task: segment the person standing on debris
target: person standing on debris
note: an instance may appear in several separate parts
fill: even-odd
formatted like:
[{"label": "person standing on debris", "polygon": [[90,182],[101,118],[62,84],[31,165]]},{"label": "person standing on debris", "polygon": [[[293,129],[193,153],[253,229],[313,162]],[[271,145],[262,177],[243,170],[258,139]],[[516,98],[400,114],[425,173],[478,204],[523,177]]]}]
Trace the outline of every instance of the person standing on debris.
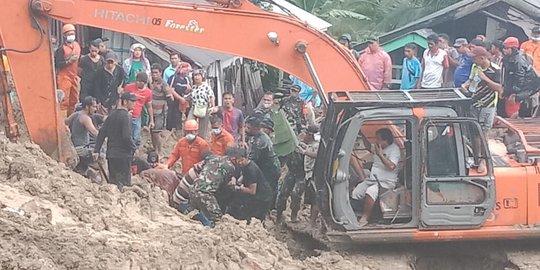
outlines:
[{"label": "person standing on debris", "polygon": [[178,159],[181,159],[182,170],[182,174],[187,173],[192,166],[202,160],[203,153],[209,151],[209,145],[204,139],[197,135],[199,128],[199,124],[195,120],[191,119],[186,121],[184,127],[185,136],[179,139],[169,157],[166,167],[170,169]]},{"label": "person standing on debris", "polygon": [[96,100],[92,97],[85,97],[82,102],[82,110],[72,114],[66,119],[66,123],[69,127],[71,132],[71,140],[76,150],[79,157],[79,162],[75,168],[74,171],[86,177],[91,162],[93,161],[92,157],[93,149],[91,146],[90,136],[98,136],[98,129],[95,127],[91,117],[97,110],[97,105]]},{"label": "person standing on debris", "polygon": [[223,98],[223,106],[215,107],[213,111],[217,115],[222,119],[223,123],[223,128],[227,131],[232,134],[236,142],[241,144],[241,143],[245,142],[244,116],[242,111],[234,106],[235,101],[234,96],[231,92],[224,92],[222,96]]},{"label": "person standing on debris", "polygon": [[401,83],[400,89],[405,90],[409,90],[414,89],[421,74],[422,70],[420,61],[416,58],[417,50],[417,46],[412,43],[408,43],[404,48],[404,52],[405,56],[403,60],[402,68]]},{"label": "person standing on debris", "polygon": [[248,158],[256,163],[263,172],[271,187],[273,192],[271,205],[274,205],[277,196],[278,186],[278,182],[281,174],[280,163],[274,151],[272,142],[269,136],[261,131],[261,122],[262,118],[256,117],[251,117],[246,120],[246,132],[248,136]]},{"label": "person standing on debris", "polygon": [[167,105],[168,109],[167,112],[167,116],[166,129],[170,131],[174,129],[181,130],[183,121],[183,116],[186,112],[188,105],[188,103],[184,97],[190,92],[192,88],[189,81],[188,76],[192,69],[191,65],[187,63],[181,63],[176,71],[175,75],[170,76],[167,82],[168,86]]},{"label": "person standing on debris", "polygon": [[145,56],[144,52],[145,46],[139,43],[134,43],[130,48],[130,57],[126,59],[123,63],[123,68],[126,75],[125,79],[127,83],[132,83],[136,81],[136,77],[138,73],[143,72],[147,74],[147,77],[150,77],[150,73],[151,67],[149,61]]},{"label": "person standing on debris", "polygon": [[214,115],[210,120],[211,127],[212,129],[212,133],[210,141],[210,151],[214,154],[220,156],[225,155],[226,149],[234,145],[234,138],[228,131],[223,128],[223,124],[222,119]]},{"label": "person standing on debris", "polygon": [[[299,146],[300,153],[304,155],[305,187],[304,203],[310,205],[310,224],[315,227],[319,211],[316,199],[316,188],[313,177],[313,171],[317,156],[318,149],[320,141],[319,128],[315,125],[310,125],[307,129],[302,139],[302,142]],[[291,212],[291,220],[293,222],[297,220],[297,214],[300,207],[300,202],[291,200],[291,211],[295,208],[295,212]],[[295,190],[296,193],[304,193],[302,190]],[[293,204],[299,205],[293,208]]]},{"label": "person standing on debris", "polygon": [[467,39],[463,38],[459,38],[455,40],[454,46],[457,50],[460,55],[459,58],[459,63],[455,70],[454,75],[454,86],[459,87],[468,80],[471,73],[471,70],[473,66],[473,61],[470,55],[471,50],[469,49],[469,45]]},{"label": "person standing on debris", "polygon": [[169,55],[170,59],[170,64],[163,72],[163,80],[167,83],[169,79],[176,74],[179,68],[181,61],[180,55],[176,52],[173,52]]},{"label": "person standing on debris", "polygon": [[64,93],[64,98],[61,104],[61,110],[66,112],[67,116],[71,115],[75,110],[75,106],[79,101],[79,75],[78,77],[79,69],[78,64],[81,53],[81,48],[79,44],[76,40],[75,26],[71,24],[64,24],[62,31],[64,38],[64,42],[56,51],[54,56],[55,66],[57,70],[57,88],[62,90]]},{"label": "person standing on debris", "polygon": [[131,126],[132,121],[131,116],[128,111],[132,110],[138,98],[133,93],[125,92],[121,97],[117,109],[111,110],[98,134],[94,151],[94,155],[97,155],[100,151],[106,137],[107,139],[107,147],[106,156],[108,164],[109,176],[109,183],[117,185],[120,190],[125,186],[131,186],[131,163],[136,147],[132,137]]},{"label": "person standing on debris", "polygon": [[216,197],[218,194],[218,190],[220,190],[231,181],[236,169],[234,165],[227,156],[223,156],[206,161],[198,176],[194,181],[189,193],[189,198],[191,206],[199,211],[199,219],[204,226],[215,227],[215,222],[222,218],[223,212]]},{"label": "person standing on debris", "polygon": [[446,51],[440,49],[438,45],[439,41],[438,35],[432,34],[427,37],[428,45],[428,49],[424,51],[422,62],[422,75],[418,83],[417,88],[432,89],[441,88],[443,84],[445,71],[449,68],[449,62],[448,57]]},{"label": "person standing on debris", "polygon": [[290,87],[290,96],[286,97],[281,100],[281,108],[285,113],[288,121],[291,126],[296,134],[299,134],[302,130],[306,123],[305,104],[303,100],[301,100],[299,96],[300,88],[297,84]]},{"label": "person standing on debris", "polygon": [[264,221],[269,211],[271,205],[273,193],[271,188],[263,173],[257,164],[251,160],[247,158],[247,151],[242,148],[231,148],[227,150],[227,155],[235,166],[241,170],[241,175],[235,183],[231,181],[231,186],[235,192],[233,202],[231,202],[231,213],[234,217],[243,220],[247,220],[249,224],[252,217]]},{"label": "person standing on debris", "polygon": [[81,58],[79,64],[81,81],[80,84],[80,93],[79,97],[81,102],[86,97],[90,94],[92,86],[96,76],[97,72],[103,68],[105,62],[103,57],[99,53],[99,43],[92,41],[89,47],[89,53]]},{"label": "person standing on debris", "polygon": [[209,84],[206,82],[203,70],[199,69],[194,71],[193,76],[193,88],[191,93],[189,94],[191,98],[192,102],[192,107],[189,114],[189,119],[196,119],[199,123],[200,126],[199,131],[199,136],[206,138],[207,134],[208,125],[209,113],[213,108],[215,104],[215,100],[214,93],[211,88]]},{"label": "person standing on debris", "polygon": [[152,144],[157,153],[161,154],[163,146],[162,143],[162,132],[165,128],[167,108],[167,102],[168,86],[166,82],[162,79],[162,70],[160,64],[153,64],[151,70],[152,78],[150,86],[152,93],[152,108],[154,121],[154,126],[151,132],[151,136]]},{"label": "person standing on debris", "polygon": [[[528,55],[532,60],[532,65],[537,75],[540,76],[540,26],[536,26],[531,29],[531,38],[527,41],[523,42],[520,47],[524,54]],[[531,97],[532,116],[535,117],[538,109],[539,103],[539,99],[538,92]]]},{"label": "person standing on debris", "polygon": [[[501,73],[500,68],[489,60],[490,54],[485,48],[477,46],[474,50],[471,51],[471,56],[477,68],[473,70],[468,81],[463,85],[463,89],[467,90],[469,94],[472,93],[472,112],[482,127],[483,131],[486,132],[492,128],[496,114],[498,98],[503,92],[503,88],[501,84]],[[478,168],[477,169],[478,173],[485,173],[487,168],[485,158],[481,157]],[[479,143],[480,138],[477,138]]]},{"label": "person standing on debris", "polygon": [[380,47],[378,38],[369,38],[367,42],[368,42],[368,47],[362,55],[357,59],[362,69],[366,76],[369,83],[374,90],[390,89],[392,78],[392,62],[390,56]]},{"label": "person standing on debris", "polygon": [[124,87],[124,93],[132,93],[139,98],[138,99],[133,109],[132,114],[132,128],[133,138],[136,145],[138,148],[141,144],[142,112],[143,107],[146,107],[150,118],[149,126],[151,129],[154,128],[154,123],[152,103],[152,91],[145,86],[148,84],[148,77],[145,72],[141,72],[136,75],[136,79],[135,83],[129,84]]},{"label": "person standing on debris", "polygon": [[104,67],[97,71],[93,84],[92,89],[89,95],[95,97],[98,103],[109,110],[116,106],[118,102],[120,93],[124,90],[123,89],[125,75],[124,71],[120,65],[118,65],[118,59],[115,53],[111,52],[106,54]]}]

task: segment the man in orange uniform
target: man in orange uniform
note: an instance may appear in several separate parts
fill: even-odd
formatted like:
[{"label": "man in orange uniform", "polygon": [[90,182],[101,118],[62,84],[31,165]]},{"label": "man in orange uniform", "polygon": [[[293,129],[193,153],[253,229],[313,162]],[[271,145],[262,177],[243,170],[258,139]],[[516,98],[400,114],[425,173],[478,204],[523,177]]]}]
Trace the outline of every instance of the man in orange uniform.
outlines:
[{"label": "man in orange uniform", "polygon": [[171,168],[178,159],[181,159],[182,169],[182,174],[186,174],[192,166],[202,160],[203,153],[209,151],[209,145],[204,139],[197,135],[198,134],[199,126],[196,120],[191,119],[186,121],[184,127],[185,136],[178,140],[167,162],[167,168]]},{"label": "man in orange uniform", "polygon": [[[532,58],[532,63],[535,71],[540,77],[540,26],[536,26],[531,29],[531,39],[521,44],[521,50]],[[531,96],[532,100],[531,102],[532,112],[532,116],[536,118],[539,105],[539,96],[537,92],[535,95]]]},{"label": "man in orange uniform", "polygon": [[212,131],[210,142],[210,151],[214,154],[220,156],[224,156],[226,149],[233,146],[235,140],[232,134],[223,128],[223,122],[220,117],[214,116],[210,120]]},{"label": "man in orange uniform", "polygon": [[64,24],[63,29],[64,43],[60,46],[58,48],[55,53],[55,66],[57,70],[57,87],[63,91],[65,95],[61,105],[61,111],[67,111],[67,117],[75,111],[75,107],[79,100],[79,87],[78,64],[81,53],[81,48],[77,41],[75,41],[76,37],[75,32],[75,26],[71,24]]}]

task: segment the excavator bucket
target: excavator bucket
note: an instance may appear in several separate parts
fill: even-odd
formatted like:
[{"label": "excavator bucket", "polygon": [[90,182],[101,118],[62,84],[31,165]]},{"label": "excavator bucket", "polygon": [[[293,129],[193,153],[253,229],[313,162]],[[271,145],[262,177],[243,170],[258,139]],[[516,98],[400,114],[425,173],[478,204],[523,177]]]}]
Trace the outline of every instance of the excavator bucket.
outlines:
[{"label": "excavator bucket", "polygon": [[[27,16],[31,14],[7,14],[16,10],[7,11],[1,8],[0,17],[6,18],[14,16],[12,20],[3,20],[0,30],[0,55],[2,59],[0,70],[2,74],[0,81],[2,104],[6,125],[6,134],[11,141],[16,141],[22,136],[29,136],[29,141],[37,144],[51,157],[72,167],[77,163],[78,157],[70,139],[68,130],[64,123],[57,100],[51,47],[49,42],[48,23],[46,18],[35,18],[34,25],[30,24],[26,18],[25,24],[15,18]],[[15,117],[14,108],[19,108],[22,113]],[[23,10],[17,10],[18,13],[28,13]],[[19,129],[27,132],[19,132]],[[39,25],[38,30],[34,28]]]}]

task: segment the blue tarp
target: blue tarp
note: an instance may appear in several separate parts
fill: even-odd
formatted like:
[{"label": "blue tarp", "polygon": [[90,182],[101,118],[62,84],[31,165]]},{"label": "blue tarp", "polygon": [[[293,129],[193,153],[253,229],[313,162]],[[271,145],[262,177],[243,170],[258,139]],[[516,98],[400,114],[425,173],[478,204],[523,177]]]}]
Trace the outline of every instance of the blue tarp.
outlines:
[{"label": "blue tarp", "polygon": [[[305,101],[307,102],[312,100],[314,94],[315,95],[316,95],[315,91],[309,86],[297,78],[291,75],[289,75],[289,79],[292,81],[293,85],[297,85],[300,86],[301,90],[299,94],[300,98]],[[321,100],[318,94],[315,98],[315,104],[312,105],[315,107],[320,107],[321,105]]]}]

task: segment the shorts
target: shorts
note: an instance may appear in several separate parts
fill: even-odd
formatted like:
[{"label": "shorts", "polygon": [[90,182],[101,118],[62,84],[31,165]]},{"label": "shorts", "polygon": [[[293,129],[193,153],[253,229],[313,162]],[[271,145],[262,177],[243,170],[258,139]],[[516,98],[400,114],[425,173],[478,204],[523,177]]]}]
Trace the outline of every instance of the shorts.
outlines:
[{"label": "shorts", "polygon": [[155,114],[154,115],[154,127],[152,130],[152,132],[159,132],[165,129],[166,124],[165,121],[166,120],[164,111],[163,113]]},{"label": "shorts", "polygon": [[[377,199],[379,195],[379,188],[377,182],[369,179],[366,179],[366,180],[357,185],[353,191],[351,197],[356,200],[359,200],[364,199],[366,194],[370,196],[373,200]],[[391,190],[395,188],[395,184],[389,184],[388,182],[384,182],[383,181],[382,186],[381,194],[387,191],[387,190]]]},{"label": "shorts", "polygon": [[482,108],[480,108],[472,107],[471,111],[476,119],[477,119],[480,125],[484,131],[487,130],[491,129],[493,126],[496,114],[496,107]]},{"label": "shorts", "polygon": [[366,179],[366,180],[357,185],[354,189],[351,197],[356,200],[360,200],[364,199],[366,194],[372,198],[375,201],[378,197],[379,188],[378,187],[377,182]]}]

